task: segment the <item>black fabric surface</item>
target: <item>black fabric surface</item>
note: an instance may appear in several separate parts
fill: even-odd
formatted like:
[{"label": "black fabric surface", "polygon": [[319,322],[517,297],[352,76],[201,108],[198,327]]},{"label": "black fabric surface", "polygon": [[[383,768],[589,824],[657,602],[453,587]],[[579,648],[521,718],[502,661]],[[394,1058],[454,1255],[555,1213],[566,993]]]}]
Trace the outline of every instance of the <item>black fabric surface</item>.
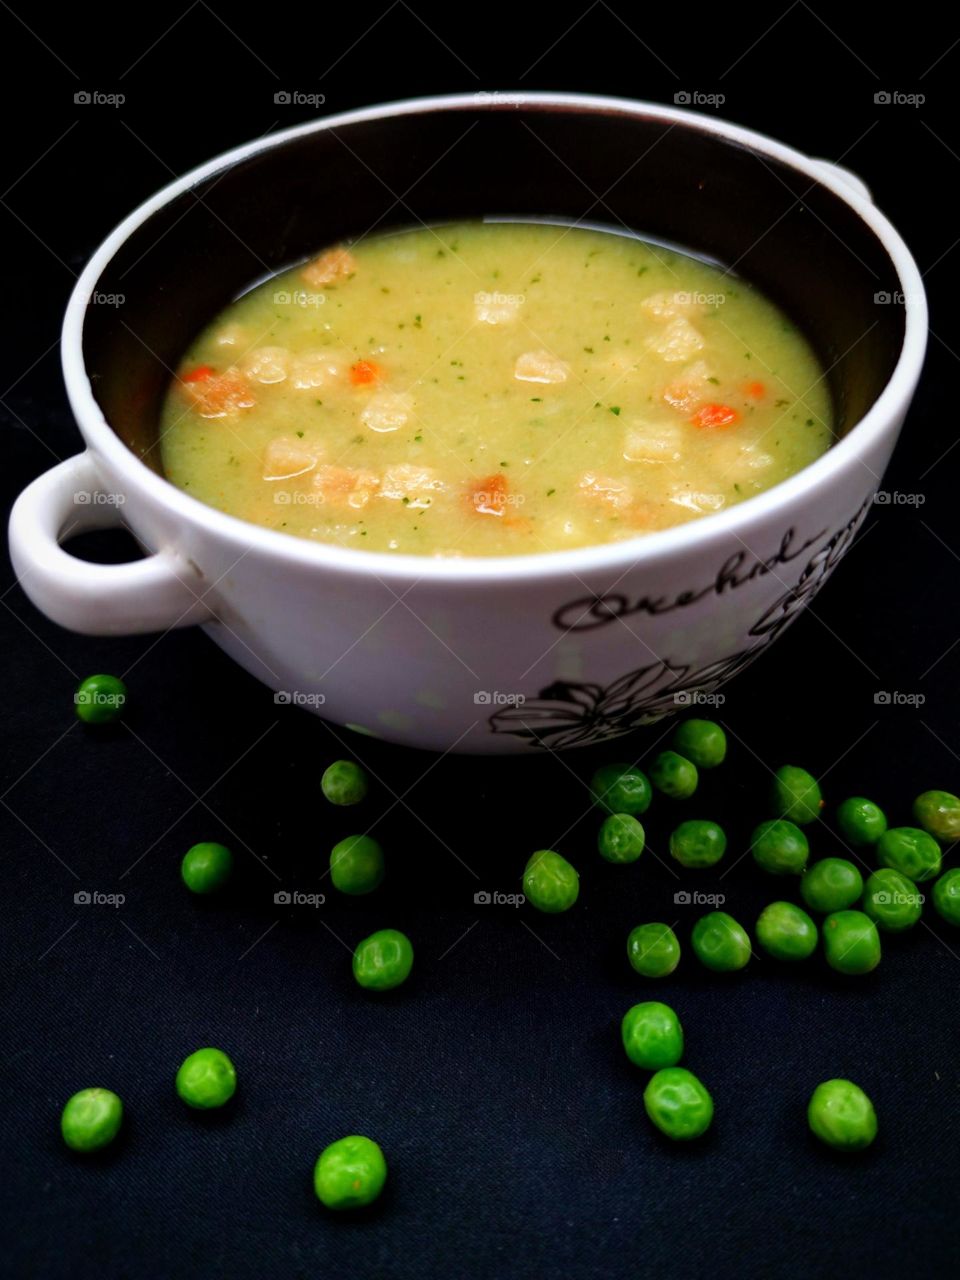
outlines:
[{"label": "black fabric surface", "polygon": [[[750,927],[764,903],[792,887],[763,880],[744,854],[771,767],[800,762],[822,777],[829,805],[812,835],[814,855],[842,853],[831,806],[850,793],[870,795],[908,822],[916,792],[934,786],[959,791],[955,232],[946,193],[956,185],[955,37],[913,8],[911,46],[900,33],[862,32],[862,16],[771,10],[750,30],[700,13],[680,21],[601,5],[548,19],[539,7],[489,9],[473,30],[473,17],[401,4],[288,24],[252,12],[150,8],[133,26],[124,11],[7,16],[7,57],[42,87],[29,101],[28,124],[9,129],[1,209],[13,322],[4,341],[2,484],[10,499],[36,474],[81,447],[67,409],[57,362],[58,323],[74,275],[96,244],[134,204],[176,174],[227,146],[308,116],[272,96],[288,87],[327,94],[326,110],[446,89],[566,87],[672,100],[678,89],[725,93],[724,115],[843,161],[872,186],[929,273],[934,334],[927,369],[884,490],[921,496],[872,511],[856,545],[814,605],[757,665],[729,685],[719,715],[732,741],[727,765],[706,777],[695,800],[650,809],[648,852],[632,867],[609,867],[595,854],[596,819],[584,785],[594,766],[611,758],[639,758],[665,730],[655,727],[605,750],[485,761],[437,759],[346,734],[287,706],[234,667],[200,632],[104,641],[72,636],[40,617],[14,584],[7,564],[0,619],[4,672],[0,925],[4,1105],[1,1271],[12,1276],[452,1278],[934,1274],[956,1271],[959,1192],[956,1152],[960,1135],[960,940],[929,908],[913,934],[885,944],[876,973],[854,981],[833,976],[820,961],[789,971],[761,957],[744,974],[714,977],[701,970],[687,947],[677,974],[645,984],[627,967],[623,942],[641,920],[674,920],[684,946],[699,909],[674,903],[681,886],[726,895],[725,908]],[[678,1010],[687,1034],[686,1062],[710,1086],[716,1126],[700,1144],[672,1147],[649,1127],[641,1103],[645,1076],[627,1063],[619,1043],[619,1017],[633,1001],[661,998]],[[310,1182],[322,1146],[349,1131],[382,1143],[390,1163],[381,1204],[350,1220],[334,1219],[318,1207]],[[853,1160],[817,1147],[805,1128],[805,1104],[818,1081],[849,1075],[868,1090],[881,1118],[876,1147]],[[526,856],[536,848],[557,847],[581,869],[577,908],[562,917],[475,903],[479,890],[515,892]],[[102,1084],[122,1094],[128,1113],[117,1147],[94,1159],[72,1156],[59,1141],[59,1109],[83,1085]],[[189,1114],[173,1094],[173,1077],[182,1057],[201,1045],[220,1045],[236,1061],[241,1086],[221,1116]],[[351,980],[349,948],[376,927],[403,928],[417,951],[413,979],[386,997],[367,996]],[[384,842],[389,877],[375,897],[337,897],[323,878],[331,845],[368,827]],[[679,880],[668,865],[666,839],[680,816],[711,816],[725,823],[731,848],[720,869]],[[76,681],[95,670],[123,674],[132,708],[122,727],[94,733],[74,721]],[[183,850],[199,839],[222,839],[236,851],[237,874],[215,902],[189,896],[178,879]],[[318,791],[330,759],[354,754],[378,783],[361,811],[334,811]],[[130,547],[116,535],[85,538],[75,549],[95,558],[124,559]],[[73,106],[73,93],[87,87],[127,94],[124,107]],[[280,889],[328,894],[322,907],[277,906]],[[923,92],[921,107],[874,104],[879,90]],[[121,906],[76,903],[80,891],[125,895]],[[913,705],[876,701],[879,691],[914,695]],[[10,97],[8,117],[24,120],[23,100]]]}]

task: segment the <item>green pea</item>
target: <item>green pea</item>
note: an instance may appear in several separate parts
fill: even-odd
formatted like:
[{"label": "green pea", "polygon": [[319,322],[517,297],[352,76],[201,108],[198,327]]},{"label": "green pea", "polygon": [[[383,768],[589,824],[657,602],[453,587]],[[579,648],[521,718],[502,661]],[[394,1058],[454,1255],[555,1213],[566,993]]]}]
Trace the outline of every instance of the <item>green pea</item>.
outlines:
[{"label": "green pea", "polygon": [[815,1088],[808,1107],[808,1123],[813,1134],[827,1145],[841,1151],[853,1151],[865,1149],[874,1141],[879,1126],[873,1104],[863,1090],[849,1080],[839,1078],[823,1082]]},{"label": "green pea", "polygon": [[680,945],[673,929],[664,923],[652,922],[635,927],[630,933],[627,940],[627,955],[632,968],[642,976],[654,978],[667,976],[676,969],[680,958]]},{"label": "green pea", "polygon": [[756,927],[757,940],[766,952],[775,959],[786,961],[799,961],[807,958],[815,951],[818,940],[818,929],[811,917],[799,907],[790,902],[778,901],[769,904],[759,916]]},{"label": "green pea", "polygon": [[591,789],[595,802],[609,814],[621,813],[633,815],[644,813],[649,808],[652,797],[652,789],[649,780],[641,770],[632,765],[624,764],[612,764],[601,767],[594,773],[591,783]]},{"label": "green pea", "polygon": [[953,925],[960,926],[960,868],[953,868],[941,876],[933,886],[933,898],[934,906],[939,915],[947,922]]},{"label": "green pea", "polygon": [[551,850],[541,850],[534,853],[528,861],[523,874],[523,890],[527,900],[538,910],[551,914],[563,912],[571,908],[577,900],[579,893],[579,876],[574,867],[559,854]]},{"label": "green pea", "polygon": [[364,770],[355,762],[347,760],[338,760],[331,764],[322,775],[321,788],[324,795],[330,803],[340,806],[350,806],[361,802],[366,796],[368,789],[368,778]]},{"label": "green pea", "polygon": [[123,1115],[123,1104],[118,1095],[108,1089],[92,1086],[75,1093],[66,1103],[61,1116],[61,1131],[64,1142],[71,1149],[78,1152],[91,1152],[102,1149],[113,1141],[121,1126]]},{"label": "green pea", "polygon": [[751,847],[754,859],[758,866],[773,875],[799,875],[804,871],[809,855],[809,845],[806,835],[794,822],[786,819],[775,819],[762,822],[755,828],[751,837]]},{"label": "green pea", "polygon": [[859,975],[867,973],[876,968],[881,958],[881,947],[879,935],[874,921],[863,912],[856,910],[841,910],[828,915],[823,924],[822,929],[825,957],[831,968],[845,975]]},{"label": "green pea", "polygon": [[708,769],[718,766],[725,759],[727,744],[725,732],[720,725],[712,721],[700,719],[688,719],[677,726],[672,738],[672,745],[679,754],[689,760],[699,769]]},{"label": "green pea", "polygon": [[333,847],[330,857],[330,871],[332,883],[340,891],[349,895],[362,895],[374,891],[382,882],[384,875],[384,857],[382,849],[377,841],[366,835],[347,836]]},{"label": "green pea", "polygon": [[806,825],[816,819],[824,803],[818,781],[808,771],[800,767],[787,765],[778,769],[774,777],[772,801],[775,813],[800,825]]},{"label": "green pea", "polygon": [[931,834],[918,828],[899,827],[889,829],[880,838],[877,845],[877,858],[881,866],[891,867],[917,882],[935,878],[941,872],[942,856],[940,847]]},{"label": "green pea", "polygon": [[676,1065],[683,1055],[684,1039],[681,1024],[674,1010],[667,1005],[659,1002],[651,1001],[634,1005],[624,1015],[621,1026],[622,1039],[626,1055],[634,1065],[649,1070],[655,1070]]},{"label": "green pea", "polygon": [[84,723],[97,725],[115,722],[121,717],[127,698],[127,690],[123,681],[114,676],[106,674],[97,674],[84,679],[78,686],[74,696],[75,710],[77,717]]},{"label": "green pea", "polygon": [[184,856],[181,865],[181,875],[184,883],[191,892],[203,895],[215,892],[221,888],[231,876],[233,865],[233,856],[229,848],[221,844],[213,842],[202,842],[191,847]]},{"label": "green pea", "polygon": [[602,857],[609,862],[621,864],[632,863],[639,858],[645,848],[645,833],[642,825],[633,815],[623,814],[611,814],[603,821],[598,834],[598,848]]},{"label": "green pea", "polygon": [[683,866],[689,868],[700,868],[714,865],[723,857],[726,847],[726,836],[721,827],[715,822],[704,820],[689,820],[680,824],[672,833],[669,840],[669,848],[672,857]]},{"label": "green pea", "polygon": [[902,932],[914,926],[921,917],[924,898],[913,881],[894,868],[883,868],[869,875],[864,888],[863,910],[874,922],[879,930],[894,933]]},{"label": "green pea", "polygon": [[726,972],[740,970],[746,966],[751,956],[751,946],[748,934],[733,917],[722,911],[713,911],[700,918],[693,927],[691,941],[694,952],[706,967],[716,972]]},{"label": "green pea", "polygon": [[387,1168],[383,1152],[378,1144],[365,1136],[351,1135],[333,1142],[321,1152],[314,1169],[314,1188],[317,1197],[325,1207],[335,1210],[348,1210],[368,1205],[375,1201],[381,1193],[387,1176]]},{"label": "green pea", "polygon": [[826,914],[849,907],[859,900],[863,891],[863,880],[860,870],[849,860],[835,857],[829,857],[820,860],[812,865],[803,876],[800,883],[800,893],[806,905],[812,910]]},{"label": "green pea", "polygon": [[862,797],[851,797],[841,803],[837,811],[837,822],[843,837],[850,845],[861,847],[874,845],[887,828],[887,819],[882,809],[870,800]]},{"label": "green pea", "polygon": [[649,1081],[644,1092],[645,1109],[651,1121],[664,1135],[673,1140],[686,1141],[699,1137],[711,1126],[714,1110],[712,1098],[700,1080],[685,1068],[673,1066],[658,1070]]},{"label": "green pea", "polygon": [[691,761],[671,750],[667,750],[659,753],[654,759],[649,769],[651,782],[656,789],[673,799],[685,799],[693,795],[698,785],[698,775],[696,767]]},{"label": "green pea", "polygon": [[236,1071],[229,1057],[220,1049],[208,1047],[199,1049],[186,1058],[177,1072],[175,1083],[178,1096],[190,1107],[205,1110],[218,1108],[226,1104],[235,1093],[237,1082]]},{"label": "green pea", "polygon": [[372,934],[357,945],[353,958],[353,973],[356,981],[363,988],[375,991],[383,991],[395,988],[407,980],[412,969],[414,954],[411,942],[405,934],[395,929],[383,929]]},{"label": "green pea", "polygon": [[913,808],[914,817],[920,827],[943,843],[950,843],[960,840],[960,798],[953,794],[942,790],[931,790],[923,793],[915,800]]}]

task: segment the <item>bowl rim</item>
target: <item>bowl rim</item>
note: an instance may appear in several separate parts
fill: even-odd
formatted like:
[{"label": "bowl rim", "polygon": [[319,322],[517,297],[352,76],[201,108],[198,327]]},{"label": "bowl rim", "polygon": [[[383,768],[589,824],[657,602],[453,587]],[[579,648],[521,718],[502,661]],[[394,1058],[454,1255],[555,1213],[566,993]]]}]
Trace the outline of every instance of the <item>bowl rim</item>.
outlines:
[{"label": "bowl rim", "polygon": [[[178,518],[245,549],[320,568],[396,582],[436,581],[461,583],[567,578],[604,571],[626,571],[677,553],[692,552],[777,514],[778,510],[807,498],[869,452],[908,405],[922,366],[927,340],[927,303],[919,268],[899,233],[871,201],[861,196],[828,161],[816,160],[753,130],[685,109],[619,97],[560,92],[536,91],[494,95],[463,93],[415,98],[348,111],[299,124],[225,151],[161,188],[124,218],[97,248],[78,278],[66,308],[61,337],[62,366],[69,403],[85,440],[120,476],[130,473],[148,496]],[[467,109],[511,110],[526,105],[571,109],[571,120],[576,113],[627,114],[699,130],[754,150],[794,169],[841,198],[875,234],[898,272],[904,301],[905,322],[903,343],[891,378],[863,418],[814,462],[767,490],[729,508],[677,526],[614,542],[571,549],[491,557],[441,557],[362,550],[324,543],[266,528],[202,503],[147,466],[110,426],[95,398],[83,357],[83,326],[91,296],[108,263],[131,234],[163,206],[202,181],[253,156],[309,134],[352,124],[412,114]]]}]

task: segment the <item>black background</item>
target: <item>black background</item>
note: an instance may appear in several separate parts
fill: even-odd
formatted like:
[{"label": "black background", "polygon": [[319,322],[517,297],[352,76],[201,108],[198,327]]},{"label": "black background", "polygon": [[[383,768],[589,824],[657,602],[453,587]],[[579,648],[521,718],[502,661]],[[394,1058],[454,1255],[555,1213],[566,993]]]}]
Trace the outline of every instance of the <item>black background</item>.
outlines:
[{"label": "black background", "polygon": [[[3,350],[4,489],[11,499],[33,476],[82,447],[62,392],[57,346],[60,317],[76,272],[115,222],[160,185],[226,147],[309,117],[273,100],[284,89],[325,94],[325,112],[430,92],[562,88],[672,101],[678,91],[725,94],[720,114],[859,171],[914,250],[931,292],[933,334],[925,375],[884,488],[924,500],[875,508],[841,570],[775,649],[725,691],[731,756],[688,805],[650,810],[650,851],[630,869],[599,862],[584,780],[610,750],[494,761],[431,757],[356,738],[274,701],[196,631],[112,641],[71,636],[39,616],[6,573],[0,611],[5,680],[0,857],[3,1008],[3,1268],[13,1275],[463,1277],[834,1274],[925,1274],[957,1267],[960,939],[929,910],[913,936],[890,941],[874,975],[842,981],[816,962],[790,973],[761,958],[732,980],[705,974],[688,953],[672,979],[644,986],[623,958],[627,929],[644,919],[674,919],[684,941],[697,910],[672,903],[679,883],[662,859],[677,814],[719,817],[732,836],[726,871],[698,880],[746,924],[784,886],[761,883],[742,856],[773,765],[800,761],[820,775],[831,805],[812,836],[816,854],[840,853],[831,804],[852,792],[876,796],[902,824],[914,794],[930,785],[960,790],[957,503],[956,153],[957,34],[921,4],[889,18],[798,3],[751,18],[745,10],[592,6],[564,11],[502,3],[464,9],[393,6],[229,12],[198,1],[189,7],[4,8],[7,79],[2,194],[8,320]],[[641,1074],[622,1057],[617,1022],[639,998],[666,998],[685,1021],[688,1065],[710,1085],[718,1108],[713,1132],[693,1148],[669,1147],[644,1120]],[[392,1170],[383,1202],[351,1222],[325,1215],[312,1196],[311,1165],[328,1140],[358,1130],[380,1140]],[[814,1146],[803,1113],[813,1086],[836,1074],[854,1077],[875,1099],[882,1132],[873,1150],[850,1161]],[[293,911],[273,905],[279,887],[323,892],[328,847],[363,824],[386,844],[390,877],[376,897]],[[530,850],[559,846],[582,870],[581,902],[564,918],[473,904],[478,889],[513,891]],[[117,1089],[128,1117],[116,1149],[94,1160],[70,1156],[57,1134],[62,1102],[89,1083]],[[228,1115],[198,1118],[176,1102],[171,1084],[179,1060],[201,1044],[221,1045],[235,1059],[242,1085]],[[407,929],[418,952],[413,980],[390,998],[371,999],[352,984],[348,949],[384,924]],[[224,839],[238,854],[236,882],[219,902],[195,901],[178,882],[179,857],[197,839]],[[125,675],[133,701],[125,726],[91,734],[73,720],[74,684],[99,669]],[[379,780],[362,814],[332,810],[318,793],[324,764],[354,752]],[[78,90],[125,93],[121,108],[73,104]],[[617,745],[614,756],[637,758],[659,737],[656,727]],[[121,908],[74,904],[78,890],[125,894]],[[122,559],[123,541],[86,538],[83,554]],[[876,105],[875,92],[923,93],[921,106]],[[878,691],[913,695],[914,705],[877,704]]]}]

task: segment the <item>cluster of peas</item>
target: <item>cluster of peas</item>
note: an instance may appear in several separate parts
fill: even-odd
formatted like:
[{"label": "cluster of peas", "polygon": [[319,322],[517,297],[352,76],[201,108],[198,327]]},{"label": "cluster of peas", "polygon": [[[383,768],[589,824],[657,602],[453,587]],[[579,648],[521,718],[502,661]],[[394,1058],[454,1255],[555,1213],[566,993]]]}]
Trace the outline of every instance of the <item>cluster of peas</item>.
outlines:
[{"label": "cluster of peas", "polygon": [[[837,821],[844,838],[855,848],[874,851],[880,867],[864,881],[859,869],[847,859],[827,856],[808,867],[809,843],[802,828],[817,819],[824,803],[817,780],[803,768],[785,765],[775,773],[771,801],[774,816],[755,827],[750,846],[756,864],[774,877],[798,877],[805,907],[825,917],[820,929],[807,911],[787,900],[766,905],[756,923],[757,942],[774,959],[795,963],[812,956],[822,935],[826,963],[843,974],[869,973],[881,961],[880,932],[901,933],[919,921],[924,900],[916,884],[933,879],[933,905],[946,922],[960,927],[960,866],[942,874],[942,845],[960,840],[960,798],[945,791],[925,791],[913,804],[916,827],[889,828],[884,812],[868,798],[852,797],[838,806]],[[645,772],[633,765],[610,764],[595,772],[590,787],[596,804],[606,815],[597,836],[599,854],[610,863],[630,864],[643,854],[646,836],[638,817],[649,809],[655,790],[674,799],[688,799],[697,789],[700,771],[720,766],[728,750],[724,730],[714,722],[691,718],[676,727],[670,749],[658,753]],[[685,1142],[704,1134],[713,1120],[714,1102],[703,1083],[680,1063],[685,1042],[676,1011],[659,1001],[634,1004],[621,1021],[622,1042],[630,1062],[654,1073],[644,1091],[645,1110],[653,1124],[668,1137]],[[381,1148],[369,1138],[350,1134],[321,1151],[313,1174],[317,1197],[328,1207],[340,1209],[369,1204],[380,1195],[388,1171]],[[818,1139],[840,1150],[858,1150],[870,1145],[878,1129],[871,1099],[850,1080],[832,1079],[817,1086],[808,1105],[808,1124]],[[124,1111],[119,1097],[107,1089],[86,1089],[70,1098],[61,1118],[64,1139],[75,1151],[97,1150],[114,1140]],[[377,992],[393,989],[408,979],[414,959],[411,941],[397,929],[382,929],[357,944],[352,969],[358,985]],[[711,911],[694,923],[690,946],[703,965],[717,973],[744,969],[753,954],[748,932],[727,912]],[[523,872],[523,893],[534,908],[553,915],[571,909],[579,895],[579,874],[566,858],[551,849],[532,854]],[[190,1107],[224,1106],[237,1088],[234,1066],[220,1049],[207,1048],[190,1055],[176,1076],[177,1092]],[[386,868],[382,847],[371,836],[359,835],[342,839],[330,853],[330,876],[336,889],[352,896],[370,893],[380,885]],[[668,976],[679,964],[681,947],[671,926],[653,921],[635,927],[627,938],[627,956],[635,972],[650,979]],[[669,838],[670,855],[682,866],[693,869],[715,866],[726,854],[727,836],[716,821],[690,820],[678,824]],[[223,888],[232,873],[233,857],[227,846],[205,841],[190,848],[181,865],[182,880],[193,893],[208,894]],[[126,689],[116,677],[99,675],[82,682],[74,699],[79,718],[100,725],[118,718],[126,701]],[[343,759],[330,765],[320,781],[324,796],[334,805],[352,806],[366,798],[369,780],[358,764]]]},{"label": "cluster of peas", "polygon": [[[913,804],[915,827],[890,828],[878,804],[856,796],[838,806],[837,821],[844,838],[855,848],[874,851],[879,867],[864,881],[858,866],[844,858],[826,857],[808,867],[809,843],[803,827],[816,820],[824,804],[817,780],[803,768],[787,765],[775,771],[771,800],[774,816],[755,827],[750,844],[755,864],[774,877],[799,877],[800,895],[808,911],[789,901],[772,901],[755,922],[757,942],[774,959],[796,963],[812,956],[821,938],[826,962],[839,973],[855,975],[873,971],[881,959],[880,933],[901,933],[919,922],[924,899],[916,884],[933,879],[933,906],[946,922],[960,927],[960,867],[942,873],[942,845],[960,840],[960,798],[945,791],[926,791]],[[713,721],[690,719],[676,727],[670,749],[659,752],[645,772],[635,766],[611,764],[596,771],[590,785],[596,804],[607,814],[598,832],[598,851],[609,863],[628,864],[641,857],[647,836],[638,817],[649,809],[655,790],[676,799],[688,799],[697,789],[700,771],[722,764],[727,746],[723,729]],[[630,1061],[654,1072],[643,1095],[649,1119],[668,1137],[685,1141],[705,1132],[714,1117],[711,1095],[693,1073],[677,1065],[683,1053],[683,1032],[676,1012],[661,1002],[644,1002],[629,1009],[622,1022],[622,1039]],[[851,1081],[835,1079],[818,1085],[808,1107],[811,1131],[831,1146],[854,1151],[870,1144],[877,1132],[876,1114],[867,1095]],[[748,931],[726,911],[705,913],[693,926],[690,943],[700,963],[714,972],[743,970],[753,954]],[[570,909],[579,897],[579,874],[565,858],[550,849],[534,853],[524,872],[524,892],[534,907],[552,914]],[[670,975],[680,962],[681,946],[672,928],[661,921],[638,925],[627,937],[627,956],[633,969],[647,979]],[[714,821],[688,820],[677,825],[669,839],[670,855],[684,868],[699,869],[718,864],[728,845],[723,828]],[[825,916],[819,930],[809,911]]]}]

